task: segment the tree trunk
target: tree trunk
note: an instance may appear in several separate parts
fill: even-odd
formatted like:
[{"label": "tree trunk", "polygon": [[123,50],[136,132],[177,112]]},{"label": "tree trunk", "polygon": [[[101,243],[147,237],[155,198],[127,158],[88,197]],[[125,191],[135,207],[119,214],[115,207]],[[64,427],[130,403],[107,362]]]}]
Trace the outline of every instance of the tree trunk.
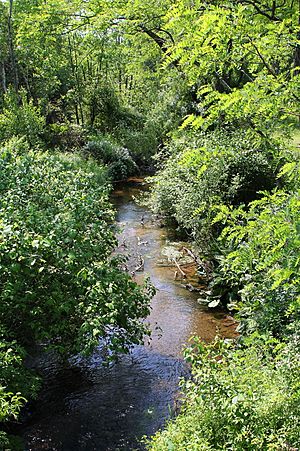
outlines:
[{"label": "tree trunk", "polygon": [[6,93],[7,89],[6,79],[6,75],[5,66],[4,59],[1,64],[1,68],[2,82],[2,88],[4,93]]},{"label": "tree trunk", "polygon": [[[294,66],[296,69],[295,71],[295,75],[299,74],[300,70],[300,44],[298,43],[297,43],[295,51],[294,60]],[[300,28],[300,0],[298,0],[298,24]],[[300,31],[298,31],[297,34],[297,40],[300,41]]]},{"label": "tree trunk", "polygon": [[18,92],[19,84],[19,78],[18,74],[17,63],[14,46],[13,37],[12,17],[13,15],[13,0],[9,0],[9,6],[8,27],[8,42],[10,58],[12,72],[13,82],[14,87],[16,92]]}]

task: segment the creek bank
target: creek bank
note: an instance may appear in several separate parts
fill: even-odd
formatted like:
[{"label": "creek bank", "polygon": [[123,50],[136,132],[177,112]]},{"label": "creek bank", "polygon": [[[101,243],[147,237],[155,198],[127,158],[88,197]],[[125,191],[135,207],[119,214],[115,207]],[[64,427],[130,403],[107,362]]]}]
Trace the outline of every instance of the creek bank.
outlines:
[{"label": "creek bank", "polygon": [[[157,261],[156,266],[173,268],[174,272],[174,280],[181,280],[181,286],[192,292],[199,293],[198,302],[199,304],[215,311],[224,312],[228,313],[227,317],[230,324],[233,329],[237,329],[239,323],[234,319],[223,300],[227,292],[226,287],[214,287],[214,261],[200,258],[199,249],[195,248],[193,242],[181,240],[188,237],[184,234],[182,237],[183,232],[178,228],[178,224],[169,222],[169,220],[158,214],[153,214],[153,218],[156,222],[157,226],[166,230],[170,240],[166,240],[165,246],[161,250],[161,254]],[[144,201],[144,194],[148,191],[150,184],[146,178],[142,177],[131,177],[126,180],[127,184],[138,186],[140,191],[141,196],[136,195],[139,204],[143,206],[149,206]],[[132,276],[137,272],[144,272],[144,258],[139,253],[137,263],[135,267],[131,272]],[[138,237],[138,246],[149,244]],[[144,226],[144,217],[141,218],[141,226]],[[118,196],[118,187],[114,193]],[[122,243],[126,249],[126,242]],[[235,332],[234,337],[239,336]],[[127,264],[124,269],[128,269]]]},{"label": "creek bank", "polygon": [[[198,304],[199,293],[185,288],[190,279],[184,280],[174,277],[175,266],[159,266],[158,262],[167,259],[166,250],[176,240],[172,229],[161,228],[149,210],[136,204],[133,199],[143,190],[142,181],[135,181],[116,187],[112,197],[116,209],[119,229],[119,246],[118,251],[127,256],[126,264],[131,272],[135,269],[140,255],[144,261],[143,271],[137,271],[133,276],[136,281],[142,282],[147,274],[158,291],[152,301],[151,312],[148,320],[152,334],[151,339],[146,339],[144,346],[135,346],[129,355],[120,356],[119,361],[108,367],[101,365],[103,358],[100,347],[89,359],[76,356],[63,365],[51,355],[38,355],[33,364],[43,375],[44,380],[43,389],[30,413],[30,417],[20,428],[20,432],[25,442],[25,451],[49,450],[54,451],[69,451],[78,450],[99,451],[143,449],[140,440],[143,435],[149,436],[155,433],[178,409],[179,378],[189,376],[189,370],[182,357],[182,349],[188,343],[191,336],[197,335],[206,341],[212,341],[217,334],[230,338],[235,334],[229,318],[224,312],[212,311]],[[182,265],[183,271],[187,270],[189,263],[186,267]]]}]

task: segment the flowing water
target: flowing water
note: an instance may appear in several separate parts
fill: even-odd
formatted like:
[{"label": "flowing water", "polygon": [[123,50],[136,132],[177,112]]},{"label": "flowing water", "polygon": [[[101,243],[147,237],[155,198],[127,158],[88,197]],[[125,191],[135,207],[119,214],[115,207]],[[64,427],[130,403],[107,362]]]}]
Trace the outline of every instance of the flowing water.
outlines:
[{"label": "flowing water", "polygon": [[114,192],[113,201],[117,209],[117,219],[122,230],[119,237],[119,252],[130,254],[128,268],[132,273],[143,261],[143,271],[132,275],[139,281],[148,273],[158,292],[152,302],[152,309],[149,319],[152,331],[152,339],[146,341],[144,346],[136,346],[130,355],[122,356],[118,362],[109,367],[101,365],[102,358],[100,352],[96,353],[90,359],[73,358],[67,364],[62,364],[56,356],[44,355],[34,359],[33,365],[38,367],[44,378],[44,384],[39,398],[27,413],[27,417],[20,431],[26,444],[26,450],[89,451],[130,450],[143,449],[140,440],[142,436],[154,434],[177,409],[178,383],[181,377],[188,377],[188,369],[182,358],[182,349],[192,335],[197,335],[206,340],[212,340],[218,332],[228,337],[233,334],[232,320],[221,313],[213,313],[198,304],[199,293],[189,292],[177,272],[175,281],[176,266],[166,264],[170,250],[176,253],[181,244],[173,243],[174,237],[154,219],[147,209],[136,205],[132,197],[140,192],[141,187],[136,182],[127,184]]}]

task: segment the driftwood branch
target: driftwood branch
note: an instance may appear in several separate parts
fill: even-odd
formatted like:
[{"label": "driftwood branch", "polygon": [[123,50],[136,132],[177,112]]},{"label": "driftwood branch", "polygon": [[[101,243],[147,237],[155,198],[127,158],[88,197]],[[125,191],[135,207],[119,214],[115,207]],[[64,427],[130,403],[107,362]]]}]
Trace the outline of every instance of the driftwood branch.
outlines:
[{"label": "driftwood branch", "polygon": [[180,273],[184,279],[187,277],[185,273],[181,268],[179,264],[176,260],[175,257],[173,260]]},{"label": "driftwood branch", "polygon": [[194,253],[195,252],[193,252],[189,249],[185,247],[183,247],[183,250],[194,259],[195,263],[199,266],[203,267],[203,263],[202,262]]}]

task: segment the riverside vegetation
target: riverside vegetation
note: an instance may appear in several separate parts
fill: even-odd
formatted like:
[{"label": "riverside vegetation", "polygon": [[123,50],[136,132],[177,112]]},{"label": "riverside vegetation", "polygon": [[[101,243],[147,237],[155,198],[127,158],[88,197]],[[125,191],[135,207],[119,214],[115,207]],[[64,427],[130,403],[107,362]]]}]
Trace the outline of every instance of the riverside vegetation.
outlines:
[{"label": "riverside vegetation", "polygon": [[78,352],[91,353],[102,339],[107,343],[110,358],[140,342],[147,331],[140,319],[147,316],[153,290],[149,284],[139,288],[111,255],[116,242],[113,225],[114,217],[108,198],[112,181],[122,180],[141,171],[155,172],[148,202],[153,210],[171,220],[193,241],[199,255],[213,264],[210,298],[234,313],[239,320],[240,338],[229,342],[218,339],[207,345],[196,339],[185,353],[192,370],[192,379],[181,383],[184,397],[180,414],[144,445],[150,450],[295,450],[300,448],[300,304],[299,281],[300,210],[299,181],[300,53],[300,4],[294,0],[213,0],[119,1],[97,0],[3,0],[0,4],[0,285],[0,321],[1,345],[0,388],[1,448],[23,449],[17,438],[9,435],[9,425],[29,399],[36,397],[41,381],[23,362],[37,343],[67,356]]}]

